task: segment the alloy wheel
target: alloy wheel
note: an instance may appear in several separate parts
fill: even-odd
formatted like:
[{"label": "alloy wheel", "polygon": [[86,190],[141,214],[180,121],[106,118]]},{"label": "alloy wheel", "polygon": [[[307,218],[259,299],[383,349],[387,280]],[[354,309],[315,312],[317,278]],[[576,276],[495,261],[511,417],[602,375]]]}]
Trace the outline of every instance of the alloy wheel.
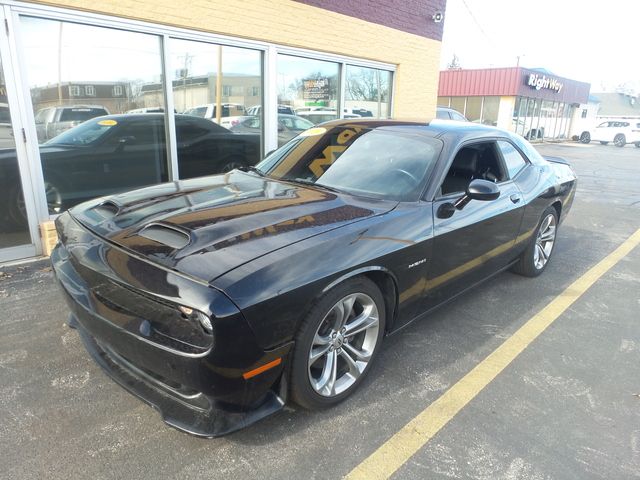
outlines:
[{"label": "alloy wheel", "polygon": [[615,136],[614,141],[615,146],[620,147],[624,147],[626,143],[626,139],[624,135],[620,134],[619,134]]},{"label": "alloy wheel", "polygon": [[536,239],[536,243],[534,251],[534,265],[536,269],[541,270],[545,266],[549,259],[554,245],[556,233],[556,219],[554,215],[550,213],[545,217],[540,226]]},{"label": "alloy wheel", "polygon": [[373,299],[364,293],[354,293],[346,296],[337,302],[326,315],[316,331],[308,356],[308,374],[310,383],[315,392],[325,397],[334,397],[344,392],[352,386],[363,373],[369,364],[378,342],[378,333],[380,326],[378,309]]}]

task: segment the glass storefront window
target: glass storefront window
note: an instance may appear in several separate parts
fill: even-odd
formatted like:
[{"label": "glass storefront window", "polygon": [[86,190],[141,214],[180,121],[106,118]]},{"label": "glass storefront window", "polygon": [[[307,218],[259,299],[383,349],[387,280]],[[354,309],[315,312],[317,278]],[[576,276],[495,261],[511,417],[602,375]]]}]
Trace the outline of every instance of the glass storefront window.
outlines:
[{"label": "glass storefront window", "polygon": [[344,117],[347,118],[359,116],[364,117],[387,118],[390,116],[390,98],[391,72],[376,69],[347,65],[346,74]]},{"label": "glass storefront window", "polygon": [[93,26],[21,16],[24,60],[33,105],[48,206],[51,214],[58,213],[84,200],[168,180],[168,174],[164,122],[164,96],[161,90],[147,95],[144,88],[150,84],[160,84],[162,80],[161,42],[159,36]]},{"label": "glass storefront window", "polygon": [[464,115],[465,111],[465,105],[466,97],[451,97],[450,107]]},{"label": "glass storefront window", "polygon": [[486,125],[496,126],[498,121],[498,113],[499,109],[500,97],[494,96],[488,96],[484,97],[483,104],[482,119],[482,123]]},{"label": "glass storefront window", "polygon": [[[262,127],[262,63],[261,52],[253,50],[171,38],[169,45],[171,64],[174,68],[171,80],[174,102],[179,174],[180,178],[189,178],[229,171],[234,168],[256,164],[261,157]],[[162,89],[161,84],[153,88]]]},{"label": "glass storefront window", "polygon": [[278,55],[277,73],[278,113],[285,111],[303,117],[315,125],[327,121],[338,118],[338,101],[340,89],[339,80],[339,64],[332,62],[286,55]]},{"label": "glass storefront window", "polygon": [[474,97],[467,97],[465,115],[468,120],[472,122],[481,123],[482,101],[482,97],[472,96]]},{"label": "glass storefront window", "polygon": [[449,107],[450,103],[450,97],[438,97],[437,100],[437,106],[444,107]]}]

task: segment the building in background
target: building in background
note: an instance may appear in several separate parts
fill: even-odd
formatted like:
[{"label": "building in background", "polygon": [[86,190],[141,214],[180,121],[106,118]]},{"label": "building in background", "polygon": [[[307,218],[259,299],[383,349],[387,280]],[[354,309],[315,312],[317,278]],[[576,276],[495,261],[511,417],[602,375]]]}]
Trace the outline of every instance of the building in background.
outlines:
[{"label": "building in background", "polygon": [[[335,118],[379,117],[430,118],[435,111],[445,0],[254,0],[242,3],[216,0],[194,4],[169,0],[91,2],[87,0],[1,1],[0,20],[5,23],[0,36],[0,262],[41,254],[39,225],[81,201],[162,181],[173,181],[255,163],[282,141],[286,114],[288,136],[309,124]],[[237,122],[244,122],[244,132],[232,132]]]},{"label": "building in background", "polygon": [[579,107],[588,103],[590,84],[557,76],[543,69],[528,69],[520,67],[466,70],[448,70],[440,72],[440,79],[438,91],[438,105],[453,108],[461,112],[471,121],[499,127],[515,132],[530,140],[555,139],[566,139],[570,137],[572,118]]},{"label": "building in background", "polygon": [[621,92],[603,92],[593,94],[599,101],[599,107],[597,111],[597,121],[614,120],[624,120],[622,119],[636,120],[640,120],[640,96],[629,93]]}]

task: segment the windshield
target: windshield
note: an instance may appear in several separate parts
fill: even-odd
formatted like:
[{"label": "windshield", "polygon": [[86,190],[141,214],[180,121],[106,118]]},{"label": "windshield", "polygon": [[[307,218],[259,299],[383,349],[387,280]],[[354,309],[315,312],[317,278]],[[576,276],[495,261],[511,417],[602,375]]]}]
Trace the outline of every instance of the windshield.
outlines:
[{"label": "windshield", "polygon": [[355,125],[330,128],[313,128],[303,133],[270,155],[257,166],[262,172],[274,178],[302,183],[309,183],[353,194],[400,201],[417,200],[442,147],[441,141],[423,135],[409,128],[369,129]]},{"label": "windshield", "polygon": [[117,120],[109,119],[102,119],[96,118],[66,131],[45,143],[48,145],[87,145],[95,142],[105,135],[112,128],[118,124]]}]

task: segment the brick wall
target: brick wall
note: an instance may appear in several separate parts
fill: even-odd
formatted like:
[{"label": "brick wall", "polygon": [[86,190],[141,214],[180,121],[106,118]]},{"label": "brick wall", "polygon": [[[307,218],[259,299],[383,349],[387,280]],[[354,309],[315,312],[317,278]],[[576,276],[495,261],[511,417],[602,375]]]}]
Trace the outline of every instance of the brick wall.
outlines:
[{"label": "brick wall", "polygon": [[432,16],[437,12],[444,14],[447,0],[295,0],[300,2],[347,15],[364,20],[393,28],[399,30],[437,40],[441,40],[443,32],[443,22],[437,23],[433,22]]},{"label": "brick wall", "polygon": [[[129,18],[275,43],[396,64],[397,70],[393,117],[423,119],[434,115],[436,102],[440,51],[440,41],[421,35],[404,31],[292,0],[253,0],[249,1],[209,0],[192,0],[186,3],[169,0],[111,0],[107,2],[97,2],[86,0],[59,0],[43,2],[34,2]],[[423,1],[409,0],[406,4],[423,4]],[[405,13],[401,13],[399,19],[405,18]],[[383,3],[378,1],[362,3]]]}]

